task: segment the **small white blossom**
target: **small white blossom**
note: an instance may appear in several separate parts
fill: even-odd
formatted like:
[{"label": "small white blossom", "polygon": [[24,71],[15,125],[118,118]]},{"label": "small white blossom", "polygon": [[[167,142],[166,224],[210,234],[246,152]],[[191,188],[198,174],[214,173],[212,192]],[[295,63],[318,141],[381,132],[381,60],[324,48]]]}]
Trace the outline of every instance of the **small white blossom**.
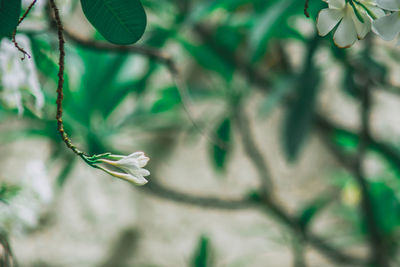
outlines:
[{"label": "small white blossom", "polygon": [[371,29],[371,20],[372,20],[365,9],[368,9],[370,13],[377,17],[384,15],[383,11],[376,6],[373,0],[358,0],[358,3],[362,4],[365,8],[354,2],[355,7],[360,17],[362,18],[363,22],[356,15],[353,7],[346,0],[327,0],[328,4],[328,8],[321,10],[318,16],[317,25],[318,33],[322,36],[327,35],[337,24],[338,26],[334,36],[334,41],[337,46],[342,48],[349,47],[358,39],[363,39]]},{"label": "small white blossom", "polygon": [[108,155],[107,158],[102,158],[98,160],[102,163],[115,168],[115,170],[101,166],[96,166],[111,175],[118,178],[131,182],[136,185],[145,185],[148,181],[143,177],[151,174],[147,169],[143,169],[149,160],[149,158],[145,156],[143,152],[136,152],[127,156],[113,155]]},{"label": "small white blossom", "polygon": [[[17,108],[19,114],[22,114],[23,110],[23,98],[30,95],[35,98],[35,107],[33,108],[36,113],[40,113],[41,110],[44,104],[44,97],[40,87],[33,58],[21,60],[21,54],[11,41],[5,38],[3,38],[0,43],[0,98],[9,108]],[[19,45],[24,48],[27,52],[31,54],[30,43],[28,38],[23,35],[17,35],[16,39]]]},{"label": "small white blossom", "polygon": [[[373,23],[373,31],[380,36],[383,40],[390,41],[394,39],[399,36],[400,30],[400,0],[377,0],[377,5],[385,10],[394,11],[394,12],[380,18],[376,19]],[[400,44],[400,38],[397,43]]]}]

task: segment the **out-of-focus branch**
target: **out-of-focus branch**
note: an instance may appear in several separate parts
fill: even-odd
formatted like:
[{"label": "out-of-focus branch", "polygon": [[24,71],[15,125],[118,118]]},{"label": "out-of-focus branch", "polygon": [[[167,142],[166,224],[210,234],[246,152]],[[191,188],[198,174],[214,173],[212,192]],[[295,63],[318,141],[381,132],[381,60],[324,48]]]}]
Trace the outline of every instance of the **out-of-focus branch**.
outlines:
[{"label": "out-of-focus branch", "polygon": [[388,266],[384,241],[377,224],[377,220],[373,206],[369,186],[364,174],[362,164],[369,146],[372,139],[370,132],[370,125],[371,93],[368,84],[365,84],[362,89],[361,110],[361,129],[359,134],[360,140],[357,153],[355,157],[344,153],[335,145],[332,143],[332,139],[328,139],[331,137],[335,127],[323,118],[322,117],[318,117],[319,124],[322,131],[322,137],[326,145],[331,151],[336,158],[349,172],[353,174],[356,181],[359,185],[362,197],[361,204],[361,211],[367,224],[370,241],[372,261],[379,266]]},{"label": "out-of-focus branch", "polygon": [[291,216],[282,206],[277,200],[270,198],[261,199],[257,201],[244,198],[245,199],[224,199],[220,197],[209,197],[195,196],[172,189],[166,187],[153,181],[141,189],[148,193],[152,194],[156,197],[172,201],[182,205],[191,205],[205,208],[229,210],[258,209],[266,212],[272,216],[277,222],[281,223],[296,234],[298,237],[312,245],[316,250],[320,252],[333,262],[349,264],[353,266],[364,266],[369,262],[363,259],[353,256],[343,252],[328,243],[322,238],[311,232],[304,233],[301,228],[295,217]]},{"label": "out-of-focus branch", "polygon": [[177,70],[175,63],[169,55],[151,47],[134,45],[130,46],[122,46],[116,45],[109,43],[92,40],[82,38],[64,27],[64,33],[65,37],[79,45],[86,48],[93,49],[101,51],[106,51],[110,52],[111,51],[117,53],[126,53],[137,54],[145,56],[158,62],[164,65],[169,69],[174,72],[178,71]]},{"label": "out-of-focus branch", "polygon": [[189,194],[177,191],[173,189],[168,188],[158,183],[154,182],[151,182],[141,189],[157,197],[185,204],[197,206],[205,208],[232,210],[244,209],[253,208],[256,206],[254,202],[249,199],[224,199],[220,197],[210,197],[196,196]]},{"label": "out-of-focus branch", "polygon": [[371,93],[371,89],[368,84],[368,80],[367,78],[362,89],[361,110],[361,132],[360,139],[354,172],[354,176],[360,188],[362,196],[361,205],[361,209],[366,221],[370,238],[371,253],[373,254],[374,263],[381,267],[385,267],[388,266],[383,239],[377,223],[377,218],[373,207],[369,185],[364,175],[363,166],[363,162],[369,145],[368,141],[370,138],[370,123],[371,101],[372,100]]},{"label": "out-of-focus branch", "polygon": [[5,267],[13,267],[17,266],[17,263],[15,258],[8,240],[8,238],[5,234],[1,233],[0,234],[0,266]]},{"label": "out-of-focus branch", "polygon": [[262,188],[262,193],[266,196],[272,194],[273,190],[273,184],[268,166],[267,167],[266,161],[255,143],[251,130],[249,121],[247,117],[246,112],[240,103],[233,108],[233,112],[234,120],[237,126],[237,130],[239,131],[244,148],[245,152],[255,167],[255,168],[259,175]]},{"label": "out-of-focus branch", "polygon": [[334,247],[327,242],[327,241],[312,233],[308,233],[307,236],[307,241],[322,254],[333,261],[340,264],[345,264],[351,266],[369,266],[369,261],[367,260],[352,256],[349,255]]}]

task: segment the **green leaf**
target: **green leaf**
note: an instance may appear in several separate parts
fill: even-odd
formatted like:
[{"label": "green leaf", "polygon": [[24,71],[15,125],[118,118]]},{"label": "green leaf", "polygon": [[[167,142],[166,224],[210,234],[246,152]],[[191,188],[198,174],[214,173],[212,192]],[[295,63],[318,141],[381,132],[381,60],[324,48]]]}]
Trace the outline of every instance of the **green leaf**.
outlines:
[{"label": "green leaf", "polygon": [[305,59],[304,68],[297,81],[296,92],[297,93],[294,97],[288,111],[283,130],[284,151],[287,158],[290,162],[296,160],[302,146],[307,137],[313,122],[314,110],[320,78],[320,73],[313,63],[313,56],[318,47],[320,37],[316,36],[310,42],[309,49]]},{"label": "green leaf", "polygon": [[17,186],[13,185],[8,185],[4,183],[3,182],[0,186],[0,201],[6,203],[10,200],[17,195],[20,190],[21,189]]},{"label": "green leaf", "polygon": [[15,29],[17,25],[19,20],[19,16],[21,12],[21,0],[0,0],[0,39],[4,37],[10,37]]},{"label": "green leaf", "polygon": [[222,76],[226,81],[230,81],[232,78],[234,70],[233,66],[228,63],[222,59],[220,55],[211,49],[206,44],[202,45],[194,45],[187,41],[182,38],[178,39],[184,48],[188,51],[190,55],[196,59],[197,63],[203,67],[204,69],[214,71]]},{"label": "green leaf", "polygon": [[372,182],[370,185],[371,191],[373,208],[376,214],[375,213],[376,218],[381,218],[377,221],[380,229],[384,234],[390,234],[399,229],[400,225],[400,202],[396,193],[393,189],[386,184],[382,182]]},{"label": "green leaf", "polygon": [[207,236],[201,236],[199,240],[197,249],[195,251],[192,261],[192,266],[195,267],[210,267],[214,264],[211,263],[211,251],[209,238],[205,237]]},{"label": "green leaf", "polygon": [[145,12],[140,0],[81,0],[82,9],[87,18],[90,22],[103,36],[108,41],[115,44],[125,45],[137,42],[143,34],[145,30],[147,21]]},{"label": "green leaf", "polygon": [[266,98],[262,101],[258,114],[261,116],[259,117],[265,117],[269,115],[277,106],[282,103],[287,95],[292,92],[295,87],[294,84],[295,81],[292,76],[286,75],[276,81],[272,88],[271,92],[267,94]]},{"label": "green leaf", "polygon": [[151,112],[154,113],[159,113],[166,112],[172,110],[176,107],[181,104],[181,99],[178,91],[176,87],[167,87],[160,92],[160,98],[156,101],[154,103],[152,107],[151,108]]},{"label": "green leaf", "polygon": [[71,172],[75,166],[76,158],[74,157],[69,159],[68,160],[63,167],[57,178],[57,185],[58,187],[62,187],[70,176]]},{"label": "green leaf", "polygon": [[318,90],[319,75],[316,70],[312,70],[308,76],[304,76],[298,80],[299,87],[297,88],[298,94],[294,102],[289,108],[284,128],[284,146],[286,155],[289,160],[292,161],[296,160],[302,146],[309,133],[312,124],[315,102]]},{"label": "green leaf", "polygon": [[282,0],[276,2],[273,6],[266,8],[264,13],[260,14],[258,18],[256,18],[255,26],[254,26],[250,35],[250,47],[252,54],[252,61],[254,62],[259,60],[265,52],[269,41],[275,28],[280,28],[280,24],[282,24],[282,21],[286,18],[285,14],[288,8],[293,1],[294,0]]},{"label": "green leaf", "polygon": [[231,133],[231,123],[229,118],[225,118],[222,122],[218,127],[216,132],[216,136],[224,145],[224,147],[219,146],[221,145],[213,144],[212,149],[213,155],[212,153],[214,165],[215,166],[217,170],[219,170],[223,171],[226,167],[227,160],[229,153],[231,149],[230,145]]},{"label": "green leaf", "polygon": [[332,199],[329,198],[329,196],[324,195],[319,197],[315,199],[305,207],[302,209],[299,215],[299,223],[301,227],[305,230],[310,224],[315,217],[329,204]]},{"label": "green leaf", "polygon": [[338,129],[336,129],[334,133],[333,140],[334,141],[336,145],[340,146],[345,152],[354,152],[357,150],[359,143],[359,136],[355,134],[345,131]]}]

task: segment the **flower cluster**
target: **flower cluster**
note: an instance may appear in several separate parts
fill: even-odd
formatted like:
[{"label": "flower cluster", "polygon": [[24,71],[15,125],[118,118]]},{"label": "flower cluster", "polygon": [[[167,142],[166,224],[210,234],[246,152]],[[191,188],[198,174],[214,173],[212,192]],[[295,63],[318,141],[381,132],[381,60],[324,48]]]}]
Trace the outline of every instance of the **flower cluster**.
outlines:
[{"label": "flower cluster", "polygon": [[371,30],[383,39],[388,41],[392,40],[398,36],[400,32],[400,0],[322,0],[328,3],[328,7],[320,11],[317,21],[317,26],[318,32],[321,36],[325,36],[336,27],[334,35],[334,41],[337,46],[342,48],[349,47],[354,44],[357,39],[363,39]]}]

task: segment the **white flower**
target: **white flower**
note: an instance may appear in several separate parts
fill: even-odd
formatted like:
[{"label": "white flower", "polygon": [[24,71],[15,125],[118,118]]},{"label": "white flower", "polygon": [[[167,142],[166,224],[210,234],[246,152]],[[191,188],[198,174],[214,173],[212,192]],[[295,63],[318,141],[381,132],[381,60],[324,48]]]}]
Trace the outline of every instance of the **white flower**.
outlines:
[{"label": "white flower", "polygon": [[[20,115],[23,111],[23,99],[27,94],[33,96],[35,99],[35,107],[33,108],[36,113],[39,113],[44,104],[44,97],[40,87],[33,58],[28,59],[21,61],[21,54],[11,41],[5,38],[4,37],[0,43],[0,98],[9,108],[17,108]],[[25,49],[31,55],[29,38],[23,35],[17,35],[16,39],[19,45]]]},{"label": "white flower", "polygon": [[[373,31],[377,34],[383,39],[387,41],[390,41],[394,39],[399,36],[400,30],[400,0],[377,0],[377,5],[382,8],[391,11],[395,11],[392,13],[377,19],[373,23]],[[400,40],[398,40],[398,44],[400,44]]]},{"label": "white flower", "polygon": [[[347,2],[344,0],[327,0],[328,4],[328,8],[321,10],[318,16],[317,25],[318,32],[321,36],[325,36],[327,34],[338,24],[339,24],[334,35],[334,42],[339,47],[350,47],[358,39],[363,39],[371,29],[371,19],[366,10],[366,8],[371,15],[378,17],[382,16],[384,14],[382,10],[376,7],[372,0],[363,0],[353,1],[354,8]],[[361,19],[357,15],[354,10],[355,7],[356,10]]]},{"label": "white flower", "polygon": [[149,160],[149,158],[145,156],[143,152],[136,152],[127,156],[113,155],[109,155],[105,158],[98,159],[100,162],[115,168],[117,170],[112,170],[108,168],[101,166],[96,166],[111,175],[118,178],[131,182],[136,185],[145,185],[148,181],[143,177],[150,175],[149,171],[143,168]]}]

